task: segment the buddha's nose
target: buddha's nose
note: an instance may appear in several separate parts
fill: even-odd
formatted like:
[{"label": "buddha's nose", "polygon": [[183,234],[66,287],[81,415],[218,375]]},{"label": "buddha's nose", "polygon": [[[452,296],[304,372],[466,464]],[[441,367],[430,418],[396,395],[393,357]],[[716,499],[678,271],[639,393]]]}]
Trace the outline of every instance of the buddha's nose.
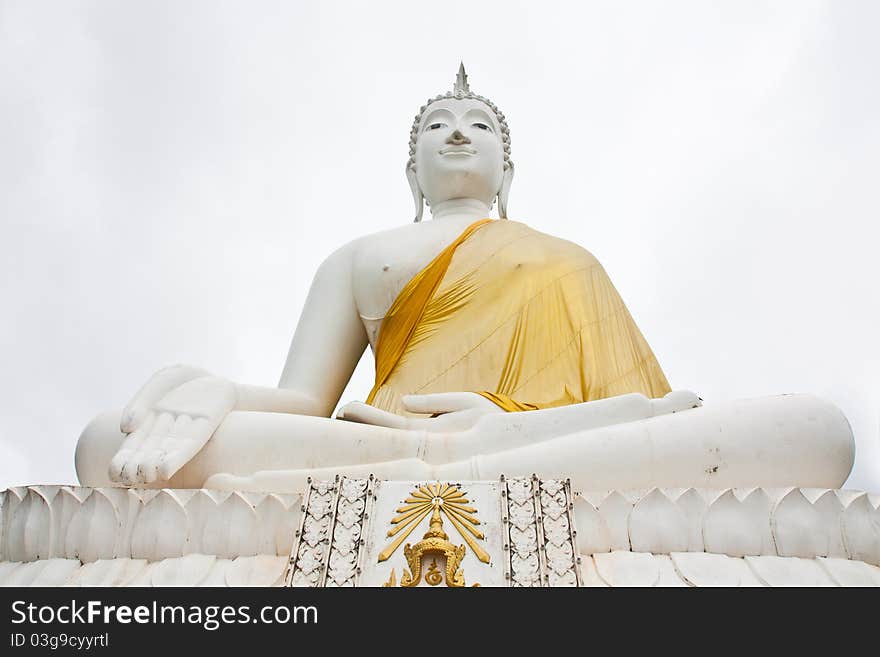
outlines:
[{"label": "buddha's nose", "polygon": [[446,143],[452,145],[457,145],[470,144],[471,140],[457,129],[447,138]]}]

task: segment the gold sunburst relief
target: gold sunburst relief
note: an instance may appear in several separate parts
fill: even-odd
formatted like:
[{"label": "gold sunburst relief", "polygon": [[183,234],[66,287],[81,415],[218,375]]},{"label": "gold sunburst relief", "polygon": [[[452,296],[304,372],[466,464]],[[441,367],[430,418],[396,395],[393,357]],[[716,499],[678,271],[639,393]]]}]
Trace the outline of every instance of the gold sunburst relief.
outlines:
[{"label": "gold sunburst relief", "polygon": [[482,522],[476,517],[477,509],[471,506],[468,497],[454,484],[437,482],[423,485],[412,491],[404,501],[404,505],[396,509],[397,516],[391,520],[392,528],[388,531],[387,536],[395,539],[379,554],[378,561],[383,562],[390,558],[418,525],[433,512],[438,515],[442,514],[457,530],[479,560],[484,563],[490,563],[490,556],[477,542],[485,539],[484,534],[477,528]]}]

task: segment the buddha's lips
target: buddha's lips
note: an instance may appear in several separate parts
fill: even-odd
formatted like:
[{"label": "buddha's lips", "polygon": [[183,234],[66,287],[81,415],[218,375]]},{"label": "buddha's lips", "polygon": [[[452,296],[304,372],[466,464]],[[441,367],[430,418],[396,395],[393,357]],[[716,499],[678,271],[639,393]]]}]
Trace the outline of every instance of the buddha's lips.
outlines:
[{"label": "buddha's lips", "polygon": [[451,154],[466,154],[471,155],[476,154],[476,150],[468,147],[447,147],[449,148],[444,148],[439,151],[440,155]]}]

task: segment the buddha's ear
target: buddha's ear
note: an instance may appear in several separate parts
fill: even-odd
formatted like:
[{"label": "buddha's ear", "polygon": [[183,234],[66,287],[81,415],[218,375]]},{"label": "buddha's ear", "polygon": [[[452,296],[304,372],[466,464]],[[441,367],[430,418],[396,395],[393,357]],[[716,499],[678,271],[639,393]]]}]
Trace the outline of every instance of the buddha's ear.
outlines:
[{"label": "buddha's ear", "polygon": [[416,172],[411,164],[407,162],[406,171],[406,175],[413,197],[415,208],[415,215],[414,222],[418,223],[422,220],[423,210],[423,195],[418,182]]},{"label": "buddha's ear", "polygon": [[498,194],[499,216],[502,219],[507,219],[508,198],[514,172],[514,167],[513,162],[509,162],[507,168],[504,172],[500,189]]}]

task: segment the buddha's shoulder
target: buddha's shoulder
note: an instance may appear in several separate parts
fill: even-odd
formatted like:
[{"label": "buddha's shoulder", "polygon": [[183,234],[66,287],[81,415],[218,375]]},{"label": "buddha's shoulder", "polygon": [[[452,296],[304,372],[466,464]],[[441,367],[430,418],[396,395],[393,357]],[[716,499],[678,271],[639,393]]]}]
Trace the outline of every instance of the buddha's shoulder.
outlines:
[{"label": "buddha's shoulder", "polygon": [[421,231],[422,226],[420,224],[413,223],[402,225],[371,233],[359,237],[352,242],[359,248],[364,249],[376,248],[382,245],[393,244],[399,244],[415,238]]},{"label": "buddha's shoulder", "polygon": [[393,254],[406,248],[418,239],[418,231],[413,229],[416,225],[410,224],[395,227],[363,235],[350,242],[348,246],[355,262],[385,258],[387,254]]},{"label": "buddha's shoulder", "polygon": [[551,258],[561,257],[570,260],[574,259],[580,262],[585,266],[594,265],[601,266],[598,260],[591,252],[581,245],[567,239],[543,232],[524,222],[512,220],[508,220],[498,227],[504,230],[517,238],[523,238],[524,246],[533,250],[542,252],[546,257]]},{"label": "buddha's shoulder", "polygon": [[371,261],[377,259],[396,259],[407,254],[421,253],[426,250],[433,252],[451,241],[466,228],[466,224],[457,224],[442,225],[431,222],[411,223],[361,236],[349,244],[355,261]]},{"label": "buddha's shoulder", "polygon": [[391,248],[396,248],[412,239],[413,231],[409,230],[410,226],[401,226],[356,237],[340,246],[327,257],[326,261],[340,260],[355,261],[369,255],[375,255]]}]

